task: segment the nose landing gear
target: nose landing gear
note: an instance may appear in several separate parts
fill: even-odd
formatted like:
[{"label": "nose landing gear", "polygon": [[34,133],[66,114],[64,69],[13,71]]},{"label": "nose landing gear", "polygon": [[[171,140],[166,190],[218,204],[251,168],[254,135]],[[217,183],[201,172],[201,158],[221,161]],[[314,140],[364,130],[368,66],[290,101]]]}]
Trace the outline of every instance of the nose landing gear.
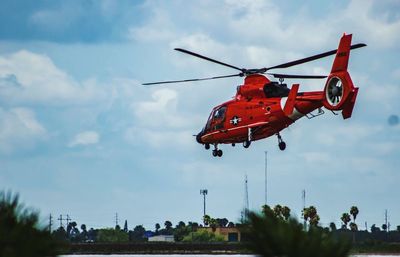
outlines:
[{"label": "nose landing gear", "polygon": [[277,133],[278,141],[278,145],[280,150],[283,151],[286,149],[286,144],[283,140],[279,133]]}]

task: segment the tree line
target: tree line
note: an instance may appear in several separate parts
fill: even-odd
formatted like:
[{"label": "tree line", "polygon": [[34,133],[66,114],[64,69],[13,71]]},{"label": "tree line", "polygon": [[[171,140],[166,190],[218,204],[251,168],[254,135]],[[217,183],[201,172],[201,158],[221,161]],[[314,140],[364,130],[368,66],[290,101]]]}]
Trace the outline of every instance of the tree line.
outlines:
[{"label": "tree line", "polygon": [[[249,212],[245,220],[241,223],[234,223],[224,218],[213,218],[207,215],[203,217],[206,225],[209,229],[199,229],[203,226],[195,222],[178,222],[174,227],[171,221],[165,221],[162,226],[157,222],[152,230],[146,230],[143,225],[136,225],[132,230],[128,230],[128,224],[126,220],[122,229],[119,225],[114,228],[88,229],[85,224],[78,225],[75,221],[70,222],[65,228],[61,226],[50,234],[49,229],[40,225],[38,213],[24,207],[19,201],[18,195],[13,195],[9,193],[0,192],[0,256],[56,256],[58,248],[67,242],[82,242],[86,243],[97,242],[146,242],[148,237],[159,235],[169,235],[174,237],[175,241],[182,242],[213,242],[224,241],[223,237],[213,232],[219,227],[237,227],[241,233],[247,234],[247,241],[252,245],[255,252],[265,256],[297,256],[287,252],[292,247],[299,247],[300,242],[302,248],[297,250],[306,251],[313,248],[308,243],[316,243],[316,249],[327,253],[333,249],[343,249],[336,255],[326,255],[330,256],[344,256],[343,253],[347,253],[348,243],[336,236],[335,231],[344,231],[353,235],[353,243],[356,235],[374,234],[384,239],[391,235],[400,243],[400,226],[397,226],[397,232],[387,233],[386,228],[382,226],[383,231],[374,225],[371,228],[371,233],[364,231],[358,231],[356,220],[359,211],[356,206],[352,206],[349,211],[341,215],[342,226],[338,230],[332,222],[329,227],[322,227],[319,223],[319,215],[317,209],[313,206],[305,207],[302,213],[303,225],[291,215],[290,207],[279,205],[271,207],[264,205],[259,213]],[[320,247],[327,247],[321,250]]]}]

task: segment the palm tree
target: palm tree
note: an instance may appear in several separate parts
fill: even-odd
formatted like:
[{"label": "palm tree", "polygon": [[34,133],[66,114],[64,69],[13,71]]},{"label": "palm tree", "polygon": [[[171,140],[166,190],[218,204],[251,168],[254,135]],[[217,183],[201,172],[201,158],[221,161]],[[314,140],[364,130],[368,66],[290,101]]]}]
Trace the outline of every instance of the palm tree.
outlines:
[{"label": "palm tree", "polygon": [[266,214],[268,211],[272,211],[271,210],[270,206],[266,205],[263,205],[262,208],[262,213]]},{"label": "palm tree", "polygon": [[309,209],[309,213],[310,219],[313,219],[316,214],[317,216],[317,209],[313,206],[311,206],[307,209]]},{"label": "palm tree", "polygon": [[341,219],[344,225],[344,228],[347,229],[347,226],[348,222],[352,221],[351,220],[350,215],[347,213],[343,213],[341,217]]},{"label": "palm tree", "polygon": [[353,218],[353,222],[355,223],[356,218],[359,212],[358,208],[356,206],[352,206],[350,209],[350,214],[351,214]]},{"label": "palm tree", "polygon": [[[287,221],[277,218],[271,210],[264,215],[258,215],[250,212],[249,219],[250,226],[245,230],[248,233],[249,245],[254,252],[259,256],[268,257],[284,256],[288,257],[311,256],[338,257],[346,257],[351,247],[348,241],[336,237],[331,233],[326,231],[321,228],[313,226],[307,231],[303,230],[302,225],[292,218]],[[317,215],[314,215],[314,219],[316,219]]]},{"label": "palm tree", "polygon": [[329,225],[331,231],[336,231],[337,230],[336,225],[334,222],[331,222]]},{"label": "palm tree", "polygon": [[209,222],[210,226],[211,227],[212,227],[213,232],[215,232],[218,225],[217,220],[213,218],[211,218]]},{"label": "palm tree", "polygon": [[[356,231],[358,230],[358,227],[356,223],[352,222],[351,222],[349,226],[350,226],[351,231],[355,232]],[[354,236],[354,233],[353,234]]]},{"label": "palm tree", "polygon": [[314,206],[310,206],[308,207],[303,209],[302,213],[304,221],[304,229],[307,227],[305,227],[308,220],[310,225],[317,226],[319,222],[320,218],[318,214],[317,215],[317,210]]},{"label": "palm tree", "polygon": [[172,224],[171,221],[167,221],[169,220],[165,221],[164,225],[165,227],[165,229],[170,230],[172,228]]},{"label": "palm tree", "polygon": [[310,225],[314,226],[318,226],[318,225],[320,218],[318,214],[315,214],[310,220]]},{"label": "palm tree", "polygon": [[285,206],[283,206],[281,211],[282,215],[286,221],[287,220],[288,220],[290,216],[290,211],[291,211],[289,207]]},{"label": "palm tree", "polygon": [[282,214],[282,206],[278,204],[273,208],[273,211],[276,217],[280,218]]},{"label": "palm tree", "polygon": [[203,218],[204,222],[204,226],[205,224],[206,226],[210,224],[211,217],[210,216],[206,214],[206,216],[205,214]]},{"label": "palm tree", "polygon": [[308,209],[307,207],[303,209],[302,214],[304,221],[304,229],[305,229],[306,224],[309,218],[310,218],[310,213],[309,215],[310,211],[309,213],[309,207]]},{"label": "palm tree", "polygon": [[47,228],[42,228],[39,224],[39,217],[37,213],[25,208],[20,204],[18,195],[14,195],[10,192],[6,193],[0,191],[0,256],[56,256],[56,253],[58,245],[50,234]]}]

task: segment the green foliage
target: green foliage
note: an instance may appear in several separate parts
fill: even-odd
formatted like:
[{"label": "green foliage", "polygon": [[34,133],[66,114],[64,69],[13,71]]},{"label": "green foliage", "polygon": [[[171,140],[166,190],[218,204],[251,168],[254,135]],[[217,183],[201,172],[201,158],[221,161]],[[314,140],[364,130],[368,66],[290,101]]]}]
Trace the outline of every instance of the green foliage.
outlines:
[{"label": "green foliage", "polygon": [[359,212],[358,207],[356,206],[352,206],[350,209],[350,213],[352,216],[353,218],[354,223]]},{"label": "green foliage", "polygon": [[262,215],[258,215],[254,213],[250,213],[249,218],[250,226],[246,230],[249,241],[249,245],[256,254],[266,257],[277,257],[281,256],[292,257],[314,257],[318,256],[331,257],[344,257],[348,255],[351,246],[349,242],[335,237],[328,231],[312,225],[308,231],[304,231],[302,224],[292,218],[287,221],[276,217],[272,211],[267,211]]},{"label": "green foliage", "polygon": [[200,229],[195,232],[193,232],[188,235],[184,237],[182,241],[187,242],[222,242],[224,241],[224,237],[220,235],[218,235],[212,232],[208,232],[208,231],[204,229]]},{"label": "green foliage", "polygon": [[265,213],[269,211],[272,211],[275,216],[276,217],[282,219],[288,220],[290,216],[290,211],[291,211],[289,207],[285,206],[282,206],[278,204],[271,210],[269,206],[265,205],[262,208],[263,213]]},{"label": "green foliage", "polygon": [[175,241],[177,241],[178,242],[183,240],[185,236],[189,235],[192,231],[192,227],[190,226],[183,226],[181,225],[176,227],[173,234],[174,236]]},{"label": "green foliage", "polygon": [[313,206],[309,206],[311,207],[304,208],[302,214],[303,218],[305,222],[309,221],[309,224],[313,226],[317,226],[319,222],[320,218],[318,214],[317,213],[317,209]]},{"label": "green foliage", "polygon": [[39,228],[37,213],[23,208],[18,199],[18,195],[13,195],[9,193],[0,192],[0,256],[14,257],[25,256],[56,256],[56,250],[58,246],[56,242],[51,236],[49,232],[44,229]]},{"label": "green foliage", "polygon": [[331,222],[329,225],[330,230],[332,231],[336,231],[337,230],[336,225],[334,222]]},{"label": "green foliage", "polygon": [[129,240],[132,241],[144,241],[148,240],[144,237],[145,232],[146,232],[145,228],[141,225],[136,225],[133,231],[129,231]]},{"label": "green foliage", "polygon": [[344,228],[347,228],[347,225],[351,220],[350,214],[347,213],[343,213],[341,217],[341,219],[344,225]]},{"label": "green foliage", "polygon": [[99,229],[97,233],[97,242],[128,242],[128,234],[121,230],[119,230],[111,228],[106,228],[108,229]]},{"label": "green foliage", "polygon": [[209,225],[210,221],[211,221],[211,217],[210,216],[206,214],[207,215],[204,215],[203,219],[204,223],[206,226]]},{"label": "green foliage", "polygon": [[351,221],[350,226],[351,231],[358,231],[358,227],[356,223],[352,222]]}]

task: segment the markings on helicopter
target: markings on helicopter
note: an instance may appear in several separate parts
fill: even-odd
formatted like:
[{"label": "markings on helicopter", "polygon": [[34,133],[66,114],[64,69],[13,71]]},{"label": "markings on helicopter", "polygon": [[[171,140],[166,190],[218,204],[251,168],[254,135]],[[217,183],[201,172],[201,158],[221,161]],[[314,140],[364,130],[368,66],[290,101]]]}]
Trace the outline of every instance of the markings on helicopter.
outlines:
[{"label": "markings on helicopter", "polygon": [[238,125],[238,124],[242,119],[240,117],[234,116],[230,121],[230,123],[234,125],[234,126]]}]

